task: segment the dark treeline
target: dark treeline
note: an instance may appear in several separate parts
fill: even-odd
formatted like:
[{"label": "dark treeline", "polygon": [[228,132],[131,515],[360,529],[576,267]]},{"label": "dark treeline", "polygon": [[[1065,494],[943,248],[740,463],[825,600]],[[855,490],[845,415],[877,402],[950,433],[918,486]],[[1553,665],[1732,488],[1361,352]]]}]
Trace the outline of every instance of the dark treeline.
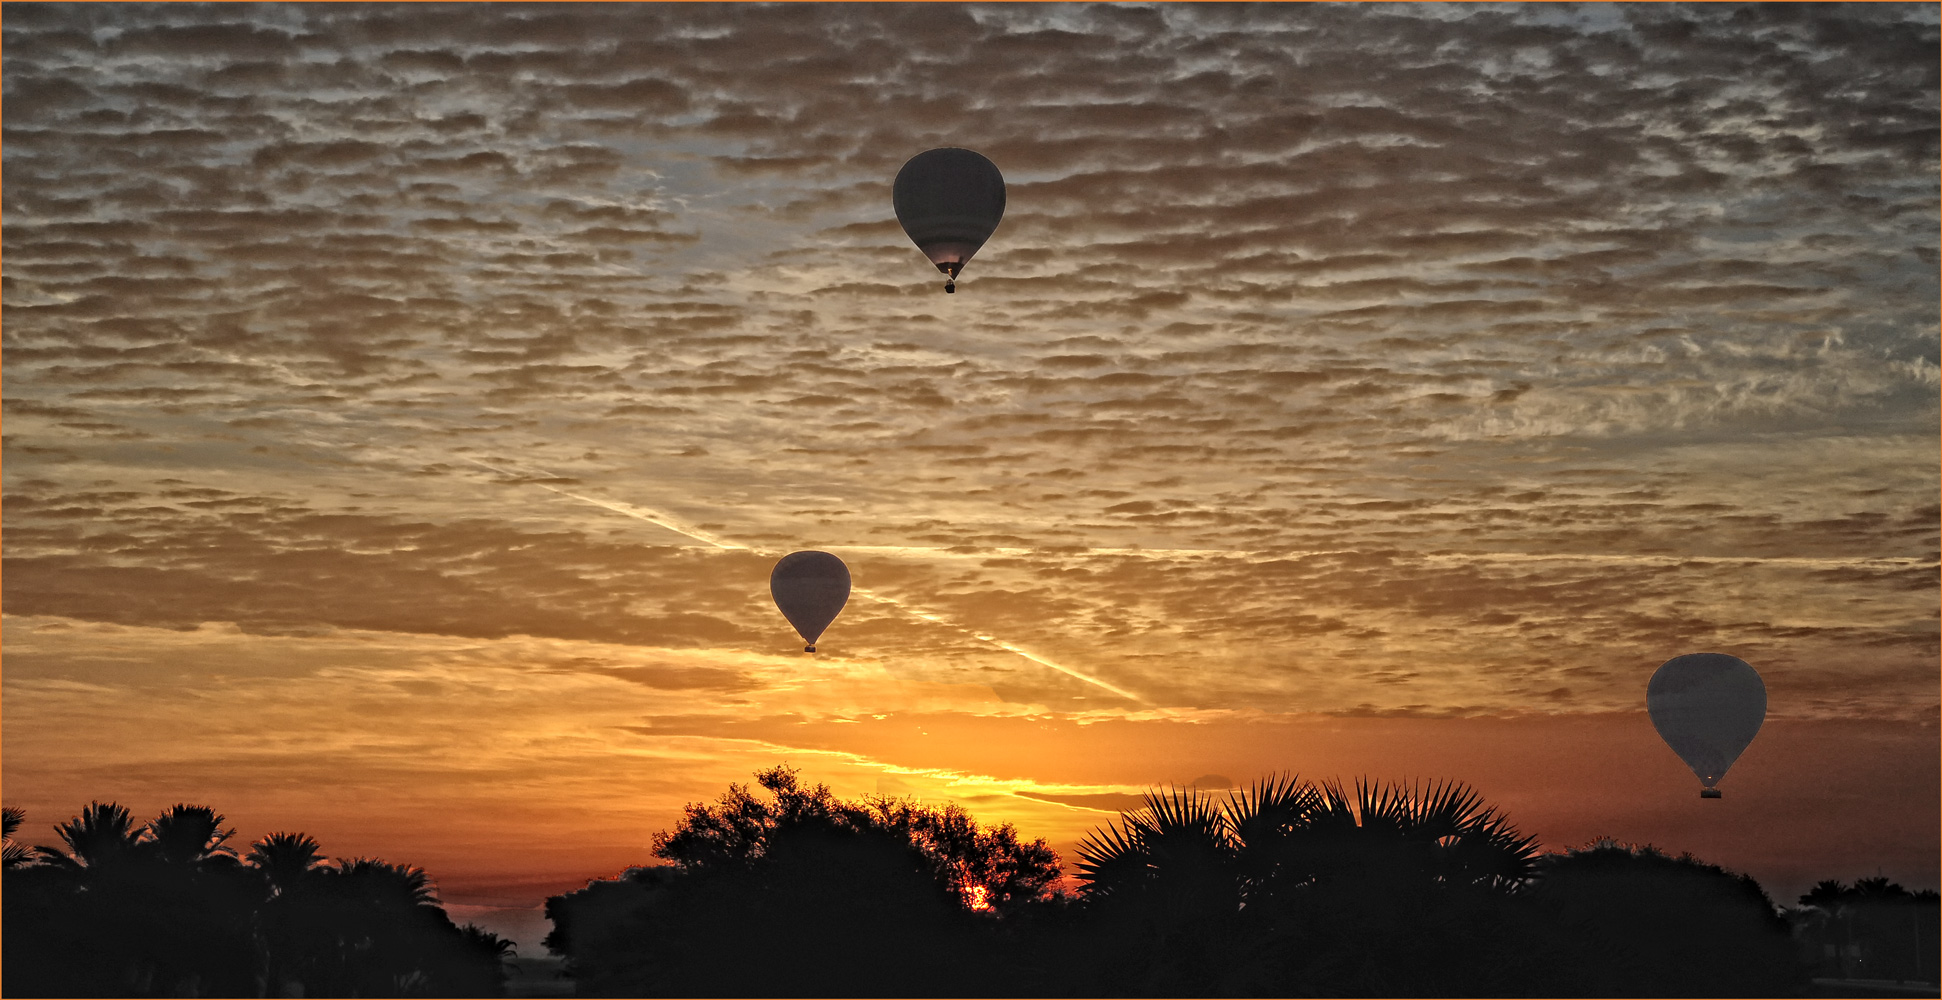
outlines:
[{"label": "dark treeline", "polygon": [[316,840],[295,832],[268,835],[240,856],[224,843],[234,834],[209,807],[178,805],[140,827],[119,804],[96,802],[56,830],[65,847],[25,847],[12,840],[23,818],[19,809],[5,809],[3,993],[10,996],[252,997],[275,996],[489,996],[503,993],[503,965],[512,943],[470,925],[457,927],[439,905],[432,882],[422,869],[363,858],[327,863]]},{"label": "dark treeline", "polygon": [[[878,797],[846,802],[778,767],[756,775],[761,791],[736,784],[715,804],[691,804],[674,830],[656,836],[652,852],[659,862],[548,900],[549,948],[564,957],[582,995],[1493,996],[1807,996],[1813,975],[1855,976],[1865,954],[1870,976],[1895,976],[1893,946],[1850,948],[1846,971],[1824,965],[1819,931],[1830,926],[1875,942],[1855,890],[1828,883],[1783,914],[1752,879],[1690,857],[1606,841],[1548,856],[1463,785],[1341,787],[1273,777],[1219,798],[1192,790],[1163,791],[1082,842],[1069,891],[1061,888],[1057,858],[1041,841],[1023,842],[1010,827],[982,828],[961,811]],[[1936,953],[1935,893],[1903,896],[1930,915],[1903,947]]]},{"label": "dark treeline", "polygon": [[1882,877],[1860,879],[1850,886],[1835,880],[1822,881],[1800,898],[1801,908],[1795,912],[1799,935],[1818,976],[1849,979],[1908,980],[1931,983],[1938,981],[1938,892],[1931,890],[1912,892]]},{"label": "dark treeline", "polygon": [[[1070,873],[1044,842],[976,823],[964,810],[881,797],[848,802],[778,766],[710,804],[690,804],[674,829],[654,836],[656,863],[548,900],[549,938],[584,996],[1064,995],[1499,996],[1807,996],[1812,978],[1936,980],[1937,896],[1876,879],[1823,883],[1782,912],[1753,880],[1693,858],[1607,841],[1548,855],[1463,785],[1344,787],[1275,777],[1218,797],[1189,789],[1160,792],[1082,841]],[[316,841],[300,834],[270,834],[239,856],[213,810],[179,805],[139,828],[121,806],[97,803],[57,829],[63,849],[15,844],[20,812],[6,810],[3,993],[45,996],[501,996],[510,942],[446,917],[424,870],[367,859],[326,862]]]}]

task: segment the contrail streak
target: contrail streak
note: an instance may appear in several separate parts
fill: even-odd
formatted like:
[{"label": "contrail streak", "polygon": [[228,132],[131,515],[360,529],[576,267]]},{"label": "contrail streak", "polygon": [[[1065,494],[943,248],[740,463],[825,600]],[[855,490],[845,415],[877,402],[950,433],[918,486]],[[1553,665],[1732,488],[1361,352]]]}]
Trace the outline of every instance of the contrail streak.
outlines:
[{"label": "contrail streak", "polygon": [[939,615],[910,606],[897,599],[860,588],[853,588],[851,592],[894,608],[914,617],[948,627],[979,640],[1132,701],[1144,703],[1145,699],[1101,680],[1053,662],[999,638],[977,632],[948,620]]},{"label": "contrail streak", "polygon": [[[536,481],[532,477],[467,457],[463,460],[510,478],[525,480],[525,484],[537,486],[557,494],[651,523],[689,538],[725,550],[756,551],[747,546],[722,540],[698,529],[684,526],[671,516],[635,505],[603,500],[578,494]],[[548,475],[544,478],[562,478]]]},{"label": "contrail streak", "polygon": [[[643,507],[590,497],[564,490],[511,470],[492,465],[474,458],[464,457],[466,461],[505,477],[522,480],[556,494],[650,523],[719,549],[769,554],[774,552],[727,541],[695,528],[685,526],[671,516]],[[915,608],[898,599],[861,588],[853,588],[852,593],[919,619],[943,626],[1131,701],[1146,703],[1144,698],[1096,678],[1056,663],[999,638],[974,631],[934,613]],[[561,478],[547,475],[543,478]]]}]

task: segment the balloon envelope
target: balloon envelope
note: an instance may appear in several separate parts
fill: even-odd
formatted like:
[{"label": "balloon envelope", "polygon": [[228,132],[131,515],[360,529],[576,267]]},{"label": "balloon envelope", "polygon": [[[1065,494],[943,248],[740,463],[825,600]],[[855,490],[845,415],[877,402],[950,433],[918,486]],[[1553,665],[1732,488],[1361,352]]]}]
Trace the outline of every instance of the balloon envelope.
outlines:
[{"label": "balloon envelope", "polygon": [[771,574],[771,594],[778,608],[803,638],[809,650],[845,605],[851,588],[849,570],[839,558],[827,552],[810,550],[791,553],[777,563]]},{"label": "balloon envelope", "polygon": [[900,170],[893,184],[893,202],[896,216],[909,237],[937,268],[953,279],[997,228],[1005,209],[1005,189],[1002,176],[991,160],[969,149],[946,147],[927,150],[910,159]]},{"label": "balloon envelope", "polygon": [[1691,768],[1708,790],[1712,790],[1762,727],[1767,703],[1766,689],[1757,671],[1740,658],[1724,654],[1696,653],[1676,657],[1663,664],[1648,682],[1647,707],[1653,723],[1666,744]]}]

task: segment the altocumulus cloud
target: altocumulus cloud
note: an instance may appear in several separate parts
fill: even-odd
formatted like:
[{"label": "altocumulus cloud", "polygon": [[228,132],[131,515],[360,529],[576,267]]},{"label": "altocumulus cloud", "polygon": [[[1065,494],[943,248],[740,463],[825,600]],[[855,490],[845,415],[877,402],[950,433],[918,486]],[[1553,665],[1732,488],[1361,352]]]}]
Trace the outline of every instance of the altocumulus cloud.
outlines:
[{"label": "altocumulus cloud", "polygon": [[[1801,714],[1910,715],[1935,704],[1937,24],[1933,6],[439,6],[116,6],[8,5],[4,208],[9,612],[178,629],[215,619],[266,632],[337,630],[766,650],[762,566],[517,483],[497,483],[462,458],[524,463],[593,496],[654,506],[744,545],[848,547],[871,585],[1170,705],[1380,711],[1605,709],[1631,704],[1638,662],[1704,643],[1761,661]],[[1011,207],[959,296],[944,300],[889,216],[887,182],[906,156],[942,143],[980,148],[1007,173]],[[930,681],[987,683],[1024,702],[1077,697],[1066,680],[886,609],[857,608],[851,648]],[[607,676],[653,685],[716,682],[611,664]]]}]

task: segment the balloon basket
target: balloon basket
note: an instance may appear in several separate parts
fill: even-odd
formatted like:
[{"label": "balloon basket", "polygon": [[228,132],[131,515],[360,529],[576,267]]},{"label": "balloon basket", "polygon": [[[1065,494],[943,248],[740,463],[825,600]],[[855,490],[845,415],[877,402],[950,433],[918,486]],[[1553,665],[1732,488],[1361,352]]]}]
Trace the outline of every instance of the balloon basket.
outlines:
[{"label": "balloon basket", "polygon": [[816,651],[815,645],[806,645],[803,651],[812,653]]},{"label": "balloon basket", "polygon": [[954,282],[947,282],[943,290],[948,294],[954,293],[956,289]]},{"label": "balloon basket", "polygon": [[1700,796],[1703,799],[1717,799],[1722,798],[1721,790],[1714,788],[1701,789]]}]

